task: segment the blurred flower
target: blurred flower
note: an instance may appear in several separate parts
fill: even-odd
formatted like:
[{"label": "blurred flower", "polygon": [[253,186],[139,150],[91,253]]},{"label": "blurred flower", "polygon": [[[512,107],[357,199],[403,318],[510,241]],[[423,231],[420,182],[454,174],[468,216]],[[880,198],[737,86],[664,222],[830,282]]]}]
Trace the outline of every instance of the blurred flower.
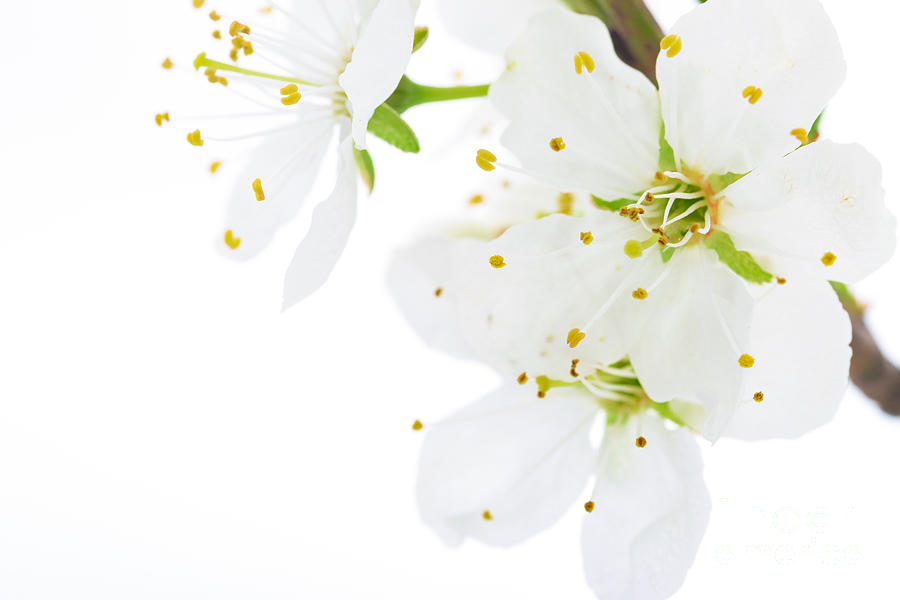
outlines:
[{"label": "blurred flower", "polygon": [[461,40],[475,48],[501,56],[511,42],[524,31],[529,18],[549,8],[564,6],[563,0],[439,0],[438,7],[442,21],[448,29]]},{"label": "blurred flower", "polygon": [[[879,163],[858,146],[819,142],[810,146],[804,124],[811,124],[842,81],[845,68],[834,29],[816,0],[742,2],[738,0],[717,0],[698,7],[678,21],[663,43],[657,66],[660,90],[617,58],[601,20],[554,9],[532,19],[528,31],[508,49],[508,70],[491,89],[491,99],[512,122],[502,138],[530,173],[561,188],[591,192],[598,207],[619,212],[619,219],[606,212],[579,219],[554,217],[516,227],[485,247],[470,271],[494,271],[477,277],[480,288],[468,287],[470,311],[493,317],[483,333],[505,345],[548,336],[579,358],[608,362],[627,355],[650,398],[693,401],[705,408],[704,435],[714,440],[729,428],[737,413],[756,414],[758,426],[733,432],[751,438],[801,434],[831,418],[847,384],[850,331],[848,319],[828,285],[828,280],[855,281],[879,267],[894,251],[894,219],[884,206]],[[501,165],[490,152],[480,151],[479,164],[488,171]],[[566,369],[562,357],[546,370]],[[737,43],[751,31],[753,43]]]},{"label": "blurred flower", "polygon": [[[314,211],[309,232],[299,247],[285,277],[284,307],[294,304],[323,285],[341,254],[355,220],[357,191],[354,147],[366,149],[366,129],[375,112],[396,88],[406,68],[413,48],[415,14],[419,0],[355,0],[335,3],[322,0],[295,0],[290,11],[273,6],[271,11],[280,13],[289,32],[283,33],[250,21],[233,21],[227,30],[231,39],[230,62],[211,60],[205,53],[198,56],[193,66],[203,70],[209,81],[232,89],[235,80],[246,84],[246,91],[236,92],[265,110],[252,116],[277,120],[276,127],[232,139],[265,138],[249,155],[241,182],[231,197],[221,248],[229,255],[242,258],[253,256],[268,244],[277,229],[299,213],[335,137],[340,162],[333,191]],[[221,140],[195,131],[187,137],[194,146]],[[236,66],[238,60],[260,64],[260,70]],[[209,17],[217,22],[225,17],[213,11]],[[223,37],[222,30],[216,30],[214,37]]]}]

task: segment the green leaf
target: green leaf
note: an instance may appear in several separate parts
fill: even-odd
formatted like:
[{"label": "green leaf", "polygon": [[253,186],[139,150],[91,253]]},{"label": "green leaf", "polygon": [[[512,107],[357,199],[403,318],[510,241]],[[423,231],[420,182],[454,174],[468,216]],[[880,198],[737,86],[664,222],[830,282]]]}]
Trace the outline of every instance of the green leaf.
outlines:
[{"label": "green leaf", "polygon": [[374,190],[375,176],[374,165],[371,156],[367,150],[360,150],[354,147],[354,159],[360,176],[366,185],[370,193]]},{"label": "green leaf", "polygon": [[660,248],[660,253],[663,263],[667,263],[673,256],[676,249],[669,247]]},{"label": "green leaf", "polygon": [[429,36],[429,31],[428,27],[422,26],[416,26],[415,29],[413,47],[412,52],[414,53],[420,49],[424,44],[427,40]]},{"label": "green leaf", "polygon": [[660,147],[659,152],[659,159],[658,163],[660,171],[672,171],[676,170],[676,166],[673,149],[666,139],[665,134],[665,125],[663,124],[660,130],[659,143]]},{"label": "green leaf", "polygon": [[619,211],[623,207],[634,203],[635,200],[626,198],[612,201],[608,201],[592,195],[592,199],[594,203],[598,208],[615,212]]},{"label": "green leaf", "polygon": [[773,276],[762,268],[747,251],[738,251],[729,235],[721,231],[713,231],[705,240],[705,245],[716,253],[720,261],[741,277],[750,282],[759,284],[771,282]]},{"label": "green leaf", "polygon": [[420,151],[419,141],[411,128],[395,110],[383,103],[375,111],[368,124],[368,131],[381,139],[405,152],[416,153]]}]

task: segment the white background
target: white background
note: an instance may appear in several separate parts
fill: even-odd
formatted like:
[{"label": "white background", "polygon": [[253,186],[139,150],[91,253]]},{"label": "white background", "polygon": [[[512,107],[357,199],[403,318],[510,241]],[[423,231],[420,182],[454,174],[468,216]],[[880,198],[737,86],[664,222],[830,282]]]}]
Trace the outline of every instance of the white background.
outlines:
[{"label": "white background", "polygon": [[[426,170],[427,158],[403,156],[383,144],[374,146],[380,189],[361,201],[361,218],[344,259],[328,286],[293,311],[280,313],[282,274],[307,224],[303,219],[285,229],[274,246],[247,265],[227,262],[212,247],[220,234],[223,200],[237,170],[224,168],[215,179],[203,170],[216,149],[188,147],[182,123],[159,131],[151,117],[207,83],[157,66],[165,55],[188,57],[210,46],[209,23],[188,1],[50,0],[38,3],[4,2],[0,142],[0,599],[478,598],[589,599],[581,574],[578,506],[551,530],[512,550],[470,544],[448,550],[418,520],[412,492],[419,438],[408,428],[414,418],[436,418],[493,387],[496,379],[485,368],[429,353],[396,312],[382,282],[390,251],[423,229],[435,211],[455,211],[480,181],[468,148]],[[798,441],[748,444],[725,440],[705,450],[706,476],[715,505],[709,530],[679,598],[900,598],[897,586],[900,426],[851,389],[835,422]],[[895,34],[900,9],[890,0],[825,1],[844,43],[850,76],[829,111],[824,133],[839,141],[860,141],[884,161],[889,203],[900,211]],[[427,0],[418,20],[433,27],[432,39],[410,67],[427,83],[480,82],[495,65],[453,43],[440,28]],[[900,360],[897,259],[858,289],[871,306],[869,320],[887,351]],[[428,155],[439,152],[478,102],[456,107],[424,107],[410,112]],[[691,6],[690,0],[652,2],[665,25]]]}]

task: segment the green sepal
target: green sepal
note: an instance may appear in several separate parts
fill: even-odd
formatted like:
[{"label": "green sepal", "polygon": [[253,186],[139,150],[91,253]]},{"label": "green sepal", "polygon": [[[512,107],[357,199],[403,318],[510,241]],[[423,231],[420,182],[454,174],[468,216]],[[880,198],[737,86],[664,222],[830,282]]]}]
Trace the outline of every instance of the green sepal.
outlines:
[{"label": "green sepal", "polygon": [[745,176],[747,174],[738,174],[730,172],[722,175],[713,175],[708,178],[708,181],[716,194]]},{"label": "green sepal", "polygon": [[424,45],[427,40],[429,36],[429,28],[425,26],[417,26],[415,28],[413,46],[412,52],[414,53],[420,49]]},{"label": "green sepal", "polygon": [[361,150],[354,147],[353,150],[354,158],[357,168],[359,174],[371,194],[374,188],[375,180],[375,176],[374,165],[370,153],[365,150]]},{"label": "green sepal", "polygon": [[668,420],[682,427],[687,427],[687,423],[674,412],[669,402],[663,403],[651,402],[649,407],[663,418]]},{"label": "green sepal", "polygon": [[665,125],[663,124],[660,129],[659,142],[659,158],[658,163],[660,171],[672,171],[676,170],[676,164],[674,154],[674,150],[668,142],[665,136]]},{"label": "green sepal", "polygon": [[381,104],[375,111],[367,126],[369,132],[390,144],[405,152],[416,153],[420,151],[419,142],[414,132],[410,127],[395,110],[386,104]]},{"label": "green sepal", "polygon": [[755,260],[749,252],[737,250],[730,236],[722,231],[716,230],[705,238],[705,245],[716,253],[720,261],[741,277],[749,282],[758,284],[767,283],[773,279],[773,275],[764,270]]},{"label": "green sepal", "polygon": [[660,253],[663,264],[667,263],[671,259],[675,252],[676,248],[666,247],[664,248],[660,248]]},{"label": "green sepal", "polygon": [[624,198],[612,201],[608,201],[592,195],[592,199],[594,203],[598,208],[614,212],[618,212],[623,207],[634,203],[636,200]]}]

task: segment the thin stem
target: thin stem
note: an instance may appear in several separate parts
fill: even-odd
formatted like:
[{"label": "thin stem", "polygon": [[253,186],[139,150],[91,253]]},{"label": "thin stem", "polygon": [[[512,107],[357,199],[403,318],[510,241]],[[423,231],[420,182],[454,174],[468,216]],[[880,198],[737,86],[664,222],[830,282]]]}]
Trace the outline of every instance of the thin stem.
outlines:
[{"label": "thin stem", "polygon": [[386,103],[399,113],[403,112],[414,106],[429,103],[467,99],[487,96],[489,89],[489,85],[460,86],[444,87],[427,86],[416,83],[404,75],[397,88]]},{"label": "thin stem", "polygon": [[257,71],[246,69],[218,61],[212,60],[207,58],[205,53],[201,53],[195,59],[193,65],[198,70],[202,67],[210,67],[218,70],[231,72],[283,82],[318,87],[318,85],[302,79],[279,75],[275,75]]}]

